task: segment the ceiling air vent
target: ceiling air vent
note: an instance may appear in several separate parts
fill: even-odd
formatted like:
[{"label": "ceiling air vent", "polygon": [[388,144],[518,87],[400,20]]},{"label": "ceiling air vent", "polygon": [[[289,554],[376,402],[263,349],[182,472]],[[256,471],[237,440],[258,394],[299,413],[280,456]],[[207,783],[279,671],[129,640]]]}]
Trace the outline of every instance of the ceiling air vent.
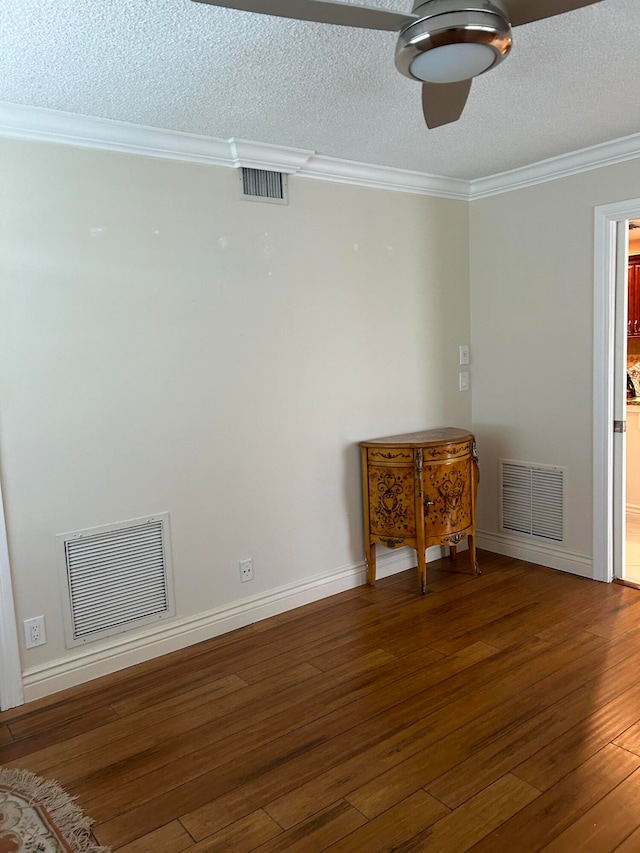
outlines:
[{"label": "ceiling air vent", "polygon": [[151,517],[62,534],[57,537],[61,547],[60,575],[65,623],[66,645],[70,647],[131,629],[174,614],[171,569],[168,514],[163,513]]},{"label": "ceiling air vent", "polygon": [[501,528],[505,531],[522,534],[559,542],[564,542],[564,488],[565,468],[510,461],[500,459]]},{"label": "ceiling air vent", "polygon": [[241,167],[240,174],[243,199],[283,204],[288,204],[287,181],[287,175],[280,172]]}]

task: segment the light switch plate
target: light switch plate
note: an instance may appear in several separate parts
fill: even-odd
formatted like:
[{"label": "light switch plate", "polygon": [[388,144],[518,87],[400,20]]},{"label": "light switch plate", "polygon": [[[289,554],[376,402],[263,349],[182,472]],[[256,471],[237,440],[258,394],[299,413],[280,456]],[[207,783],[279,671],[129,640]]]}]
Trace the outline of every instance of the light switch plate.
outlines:
[{"label": "light switch plate", "polygon": [[460,392],[469,390],[469,376],[468,372],[459,372],[459,388]]},{"label": "light switch plate", "polygon": [[459,364],[464,365],[469,364],[469,345],[460,345],[459,348]]}]

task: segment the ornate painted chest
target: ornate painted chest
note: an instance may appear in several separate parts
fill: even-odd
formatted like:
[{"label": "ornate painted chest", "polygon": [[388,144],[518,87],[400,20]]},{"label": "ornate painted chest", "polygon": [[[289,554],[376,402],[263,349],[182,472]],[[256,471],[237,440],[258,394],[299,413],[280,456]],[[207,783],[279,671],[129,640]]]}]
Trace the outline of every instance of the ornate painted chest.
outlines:
[{"label": "ornate painted chest", "polygon": [[448,545],[452,559],[456,560],[456,546],[467,536],[472,571],[479,575],[475,550],[475,506],[479,476],[474,436],[465,430],[454,428],[442,428],[361,442],[365,539],[369,584],[374,586],[376,577],[376,543],[389,548],[410,546],[416,549],[421,593],[426,593],[426,549],[432,545]]}]

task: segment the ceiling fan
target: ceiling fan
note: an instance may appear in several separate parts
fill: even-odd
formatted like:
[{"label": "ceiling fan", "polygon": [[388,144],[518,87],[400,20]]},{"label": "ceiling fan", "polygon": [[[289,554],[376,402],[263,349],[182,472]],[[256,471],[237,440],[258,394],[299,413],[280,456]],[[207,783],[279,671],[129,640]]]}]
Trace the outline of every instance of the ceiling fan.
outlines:
[{"label": "ceiling fan", "polygon": [[511,51],[513,27],[550,17],[591,5],[602,0],[417,0],[410,15],[333,0],[194,0],[206,4],[262,14],[360,28],[399,31],[396,53],[396,67],[406,76],[422,83],[422,104],[427,127],[433,128],[459,120],[466,103],[473,78],[498,65]]}]

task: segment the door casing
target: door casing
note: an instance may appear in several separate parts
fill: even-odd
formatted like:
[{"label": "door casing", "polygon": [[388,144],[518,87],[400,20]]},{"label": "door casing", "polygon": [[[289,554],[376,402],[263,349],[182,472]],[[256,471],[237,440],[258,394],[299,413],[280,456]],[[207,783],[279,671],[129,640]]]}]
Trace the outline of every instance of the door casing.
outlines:
[{"label": "door casing", "polygon": [[14,600],[13,596],[5,518],[1,482],[0,485],[0,710],[4,711],[24,703],[21,668],[17,635]]}]

